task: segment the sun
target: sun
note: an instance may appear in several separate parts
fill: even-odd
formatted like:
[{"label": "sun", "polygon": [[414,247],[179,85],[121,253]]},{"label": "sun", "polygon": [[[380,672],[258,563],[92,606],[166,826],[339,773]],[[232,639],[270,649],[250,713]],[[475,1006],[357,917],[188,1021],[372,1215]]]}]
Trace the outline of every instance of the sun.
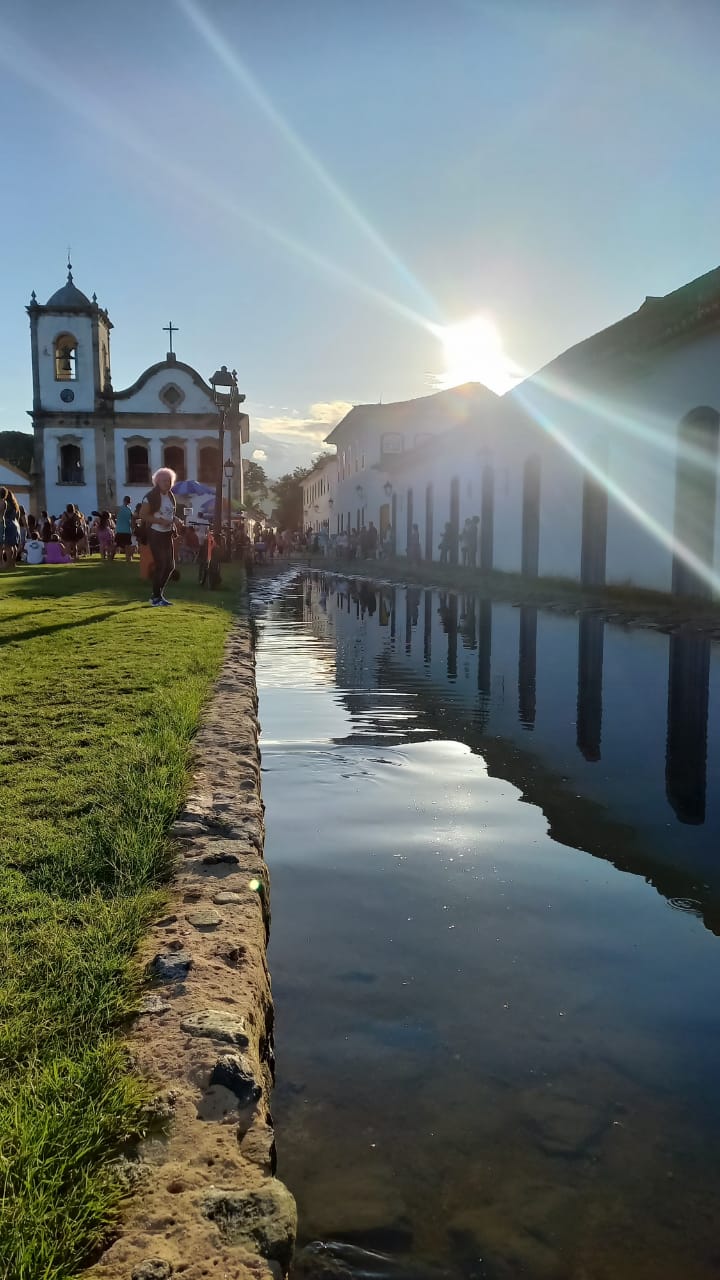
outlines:
[{"label": "sun", "polygon": [[503,394],[522,379],[522,374],[504,350],[500,332],[491,317],[486,314],[478,313],[454,324],[443,326],[434,326],[434,333],[442,344],[445,368],[442,373],[435,375],[435,385],[441,390],[469,382],[479,382],[498,394]]}]

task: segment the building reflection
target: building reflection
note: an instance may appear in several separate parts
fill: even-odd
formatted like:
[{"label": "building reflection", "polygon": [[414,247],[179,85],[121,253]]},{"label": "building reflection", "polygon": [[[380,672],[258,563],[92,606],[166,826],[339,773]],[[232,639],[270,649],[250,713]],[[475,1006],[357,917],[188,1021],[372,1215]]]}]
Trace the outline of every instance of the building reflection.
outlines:
[{"label": "building reflection", "polygon": [[536,712],[537,629],[538,612],[536,607],[522,606],[520,610],[519,633],[518,698],[518,710],[520,721],[524,728],[530,730],[534,727]]},{"label": "building reflection", "polygon": [[[346,609],[358,593],[348,581],[329,578],[327,585],[318,582],[309,611],[304,589],[298,600],[306,621],[335,646],[337,678],[354,716],[352,740],[404,743],[446,737],[463,743],[482,756],[490,776],[505,778],[547,815],[550,834],[560,842],[607,859],[623,869],[643,875],[675,905],[701,913],[708,927],[720,935],[720,885],[715,874],[719,819],[709,764],[713,646],[710,638],[685,630],[673,636],[624,635],[595,613],[561,617],[528,604],[517,609],[476,596],[378,585],[360,589],[360,619]],[[422,626],[423,644],[413,646],[413,630]],[[391,637],[396,621],[402,644],[394,646]],[[293,612],[292,595],[279,608]],[[383,692],[375,706],[373,690]],[[468,659],[477,648],[477,665]],[[603,769],[592,768],[602,755]]]},{"label": "building reflection", "polygon": [[457,676],[458,608],[458,599],[455,593],[440,593],[438,613],[444,633],[448,636],[447,661],[447,672],[449,679],[455,680]]},{"label": "building reflection", "polygon": [[480,599],[479,604],[478,633],[478,670],[477,683],[478,691],[484,698],[489,700],[491,689],[492,620],[492,602],[488,599]]},{"label": "building reflection", "polygon": [[459,631],[462,637],[463,647],[473,652],[477,647],[477,633],[476,600],[475,596],[463,596],[459,619]]},{"label": "building reflection", "polygon": [[588,762],[598,762],[601,758],[603,658],[605,621],[600,615],[587,613],[580,615],[578,627],[578,687],[576,728],[578,748]]},{"label": "building reflection", "polygon": [[432,657],[432,621],[433,595],[432,590],[427,589],[424,595],[424,639],[423,656],[425,665],[429,665]]},{"label": "building reflection", "polygon": [[708,637],[692,631],[682,631],[670,637],[669,654],[666,759],[666,795],[679,821],[686,824],[699,825],[705,822],[706,802],[708,705],[709,701],[711,641]]},{"label": "building reflection", "polygon": [[[363,681],[368,680],[386,645],[401,660],[409,675],[421,668],[444,702],[446,716],[459,716],[456,732],[463,739],[462,716],[470,733],[521,743],[521,734],[533,731],[535,750],[548,768],[565,759],[571,768],[566,727],[574,725],[574,744],[584,761],[593,764],[604,759],[603,786],[619,785],[619,770],[627,777],[625,758],[643,760],[637,785],[664,794],[678,822],[698,826],[708,823],[708,753],[712,640],[689,629],[667,638],[668,664],[655,646],[647,711],[632,718],[623,683],[643,665],[641,636],[634,656],[618,667],[618,651],[606,641],[606,622],[596,611],[558,621],[532,604],[515,609],[478,596],[411,587],[404,589],[356,580],[318,581],[310,612],[324,613],[333,599],[337,618],[344,617],[342,642],[349,651],[364,653]],[[657,688],[667,680],[667,716],[665,744],[657,736]],[[626,725],[611,753],[603,739],[604,719],[615,725]],[[299,601],[290,597],[284,609],[308,608],[305,588]],[[413,647],[413,633],[422,627],[423,641]],[[403,646],[392,645],[396,627]],[[476,650],[477,665],[466,660]],[[516,700],[507,696],[516,687]]]}]

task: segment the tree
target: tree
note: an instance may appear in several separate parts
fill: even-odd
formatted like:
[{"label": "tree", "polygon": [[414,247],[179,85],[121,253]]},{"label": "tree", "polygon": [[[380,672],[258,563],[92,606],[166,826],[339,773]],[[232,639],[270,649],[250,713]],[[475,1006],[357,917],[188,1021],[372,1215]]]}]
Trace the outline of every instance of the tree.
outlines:
[{"label": "tree", "polygon": [[31,471],[33,456],[33,435],[28,433],[15,430],[0,431],[0,457],[12,465],[27,473]]},{"label": "tree", "polygon": [[250,506],[255,505],[267,497],[269,492],[267,476],[262,466],[256,462],[249,460],[244,463],[244,489],[246,505]]},{"label": "tree", "polygon": [[273,488],[275,497],[275,510],[274,514],[278,525],[281,530],[298,530],[303,528],[303,504],[301,483],[304,478],[310,474],[312,467],[296,467],[292,473],[287,473],[274,482]]}]

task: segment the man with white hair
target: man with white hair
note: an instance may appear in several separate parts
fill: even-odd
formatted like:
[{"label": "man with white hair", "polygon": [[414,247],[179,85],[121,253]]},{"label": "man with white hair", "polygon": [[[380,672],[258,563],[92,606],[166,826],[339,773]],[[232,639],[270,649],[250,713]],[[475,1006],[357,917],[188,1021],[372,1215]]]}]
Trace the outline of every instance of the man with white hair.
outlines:
[{"label": "man with white hair", "polygon": [[165,598],[164,590],[175,568],[173,534],[176,507],[175,498],[171,491],[176,481],[176,473],[168,467],[161,467],[152,475],[153,487],[144,498],[140,515],[147,531],[148,543],[153,561],[151,606],[167,606],[172,603]]}]

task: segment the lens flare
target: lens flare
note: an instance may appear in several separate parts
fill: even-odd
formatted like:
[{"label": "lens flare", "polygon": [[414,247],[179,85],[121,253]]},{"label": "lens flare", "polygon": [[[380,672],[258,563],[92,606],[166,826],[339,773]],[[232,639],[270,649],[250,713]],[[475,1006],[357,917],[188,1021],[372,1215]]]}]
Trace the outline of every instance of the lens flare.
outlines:
[{"label": "lens flare", "polygon": [[445,367],[443,372],[434,376],[433,383],[439,389],[446,389],[470,382],[479,382],[497,394],[503,394],[519,382],[524,375],[504,350],[501,334],[491,316],[485,313],[477,313],[457,323],[441,326],[432,326],[432,331],[442,345]]}]

